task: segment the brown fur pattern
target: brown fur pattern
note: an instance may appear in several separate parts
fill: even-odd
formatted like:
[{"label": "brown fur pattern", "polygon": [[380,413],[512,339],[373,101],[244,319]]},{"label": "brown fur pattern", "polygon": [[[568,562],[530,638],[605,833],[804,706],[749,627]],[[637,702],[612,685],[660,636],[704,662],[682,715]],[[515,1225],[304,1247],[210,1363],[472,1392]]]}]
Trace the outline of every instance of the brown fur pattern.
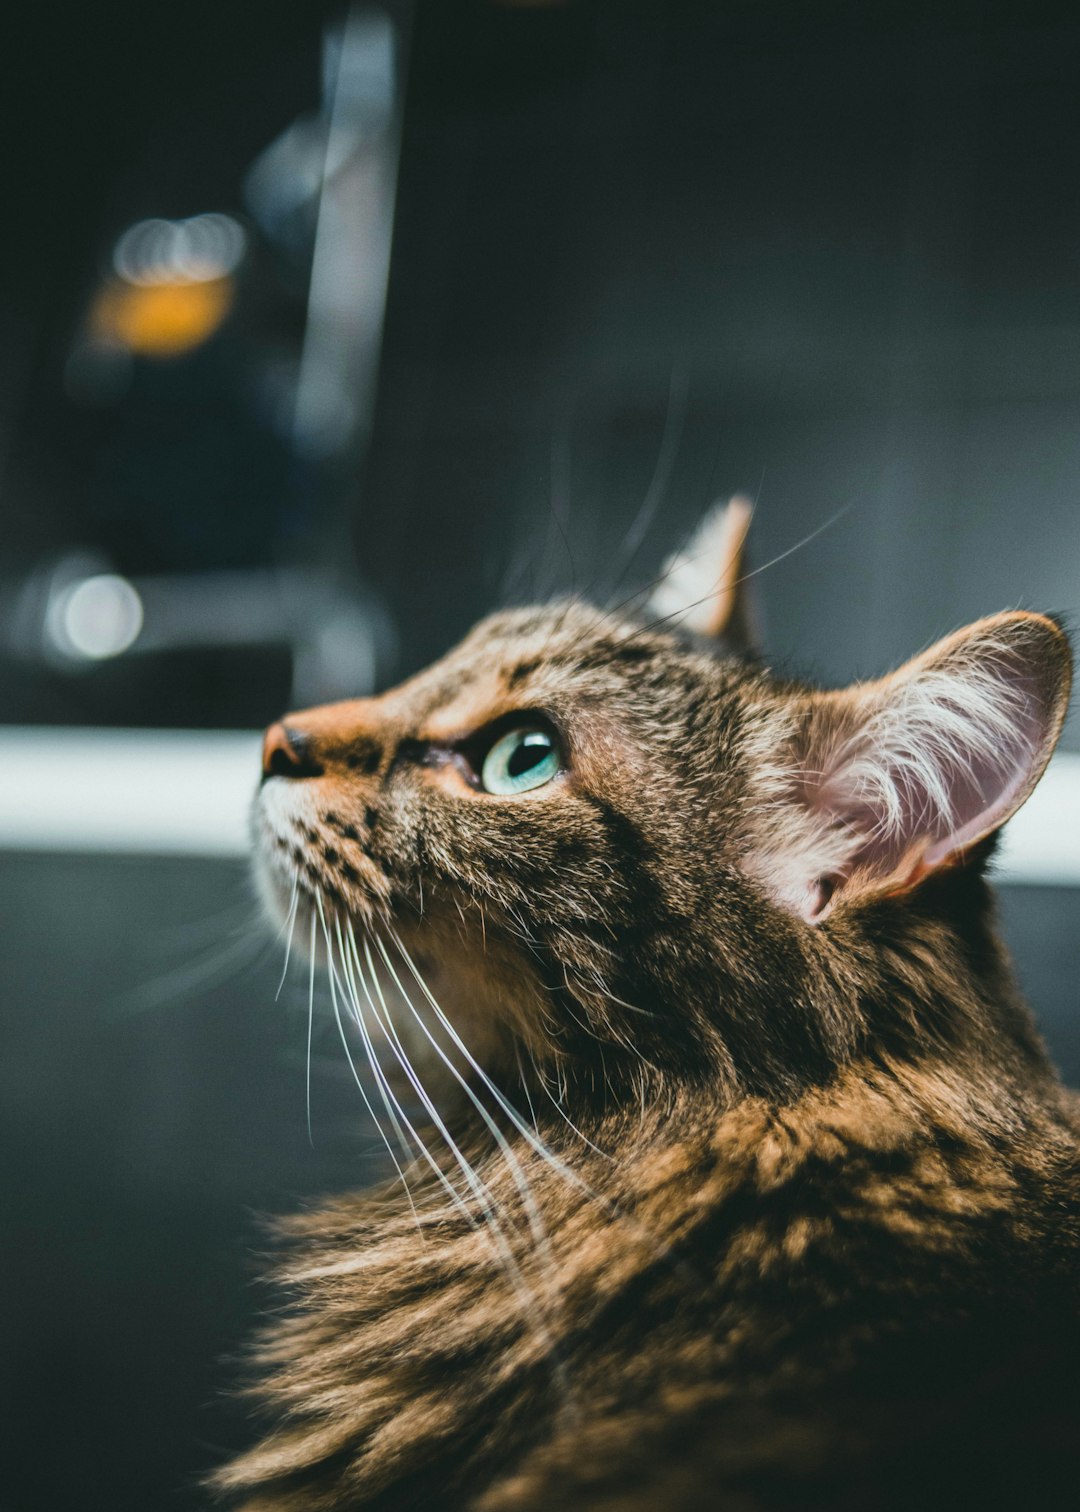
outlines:
[{"label": "brown fur pattern", "polygon": [[[444,661],[385,697],[295,715],[267,735],[267,780],[255,816],[261,880],[271,905],[317,947],[384,1069],[376,1090],[405,1116],[409,1186],[339,1198],[286,1223],[285,1308],[258,1348],[256,1396],[273,1421],[264,1440],[217,1478],[247,1512],[444,1508],[486,1511],[953,1507],[1070,1506],[1078,1481],[1080,1178],[1077,1106],[1056,1080],[998,945],[984,868],[995,827],[1032,787],[1061,727],[1069,660],[1061,633],[1038,616],[998,616],[930,657],[934,676],[1016,667],[1032,723],[998,809],[971,775],[950,779],[975,816],[965,825],[908,801],[911,833],[881,844],[854,809],[823,818],[820,752],[847,751],[863,702],[879,728],[884,684],[839,698],[787,683],[679,633],[571,603],[489,619]],[[511,797],[483,791],[476,776],[493,738],[536,717],[557,733],[563,764],[554,781]],[[794,905],[788,882],[815,847],[810,905]]]}]

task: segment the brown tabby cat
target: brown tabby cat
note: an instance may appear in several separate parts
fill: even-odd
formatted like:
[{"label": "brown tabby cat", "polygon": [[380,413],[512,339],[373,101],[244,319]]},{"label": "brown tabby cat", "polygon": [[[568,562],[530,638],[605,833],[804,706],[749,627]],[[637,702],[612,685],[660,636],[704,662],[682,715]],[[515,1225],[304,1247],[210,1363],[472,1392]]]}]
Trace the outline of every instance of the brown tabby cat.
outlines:
[{"label": "brown tabby cat", "polygon": [[956,633],[883,680],[825,693],[773,677],[740,657],[731,636],[746,614],[735,586],[747,512],[734,503],[669,570],[656,606],[640,619],[571,602],[489,618],[443,661],[386,696],[296,714],[268,731],[255,824],[262,886],[327,970],[344,1039],[369,1051],[372,1103],[411,1157],[394,1186],[330,1201],[288,1225],[296,1250],[283,1275],[293,1301],[260,1347],[260,1397],[275,1419],[266,1439],[217,1478],[249,1512],[458,1509],[480,1512],[948,1508],[1080,1506],[1080,1121],[1014,988],[983,874],[998,829],[1028,796],[1051,755],[1066,712],[1071,658],[1061,630],[1039,614],[1001,613]]}]

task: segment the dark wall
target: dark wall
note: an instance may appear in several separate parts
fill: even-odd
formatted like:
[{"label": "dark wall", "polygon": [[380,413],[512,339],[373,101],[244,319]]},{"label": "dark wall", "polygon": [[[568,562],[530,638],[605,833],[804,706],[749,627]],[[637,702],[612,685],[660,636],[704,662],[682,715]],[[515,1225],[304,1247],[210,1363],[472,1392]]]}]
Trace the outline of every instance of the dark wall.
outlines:
[{"label": "dark wall", "polygon": [[400,610],[408,666],[423,662],[505,589],[518,596],[572,583],[611,588],[610,565],[652,480],[666,421],[675,434],[645,541],[626,577],[645,577],[709,500],[738,487],[760,499],[754,546],[760,563],[788,550],[843,508],[842,519],[759,578],[773,653],[830,679],[877,672],[966,618],[1019,603],[1080,612],[1080,205],[1074,192],[1080,131],[1080,23],[1060,7],[976,4],[666,6],[601,3],[523,11],[476,5],[421,6],[415,37],[378,426],[367,492],[357,511],[357,552]]},{"label": "dark wall", "polygon": [[[0,254],[0,434],[5,439],[5,529],[8,560],[59,545],[94,543],[108,532],[104,521],[89,519],[97,470],[114,438],[99,414],[82,412],[65,391],[64,369],[71,342],[116,238],[131,223],[145,216],[178,216],[239,207],[242,176],[256,154],[299,113],[318,102],[320,29],[334,4],[265,0],[256,16],[241,0],[192,0],[182,12],[120,0],[103,0],[100,4],[53,9],[29,4],[14,6],[6,20],[0,98],[3,153],[0,175],[4,223]],[[176,401],[164,380],[163,408]]]},{"label": "dark wall", "polygon": [[[404,672],[424,663],[491,603],[557,588],[643,581],[711,498],[739,487],[758,496],[757,561],[779,557],[844,509],[828,530],[760,576],[771,653],[831,680],[882,669],[964,619],[1014,603],[1080,612],[1080,291],[1076,145],[1080,138],[1080,22],[1060,5],[979,0],[702,4],[588,0],[526,7],[485,0],[424,0],[415,7],[382,376],[369,466],[327,485],[319,507],[351,518],[358,564],[395,614]],[[23,6],[7,50],[5,235],[0,244],[0,441],[4,450],[4,565],[68,544],[105,546],[127,572],[307,558],[312,549],[311,485],[251,417],[250,391],[267,348],[298,338],[303,302],[272,286],[281,266],[259,245],[234,323],[190,371],[148,374],[135,406],[110,417],[83,413],[64,391],[64,358],[114,236],[137,216],[240,207],[243,172],[276,133],[320,101],[320,28],[335,6],[261,6],[194,4],[179,26],[171,13],[116,0],[55,23],[46,9]],[[249,723],[259,723],[281,677],[219,678]],[[46,717],[31,685],[5,671],[6,718]],[[203,670],[183,671],[186,720],[200,724],[199,679],[219,721],[226,715]],[[646,495],[651,523],[631,560],[621,546]],[[160,703],[133,673],[129,723]],[[91,720],[94,684],[86,678],[65,694]],[[149,443],[158,426],[169,444],[160,456]],[[117,696],[96,700],[117,721]]]}]

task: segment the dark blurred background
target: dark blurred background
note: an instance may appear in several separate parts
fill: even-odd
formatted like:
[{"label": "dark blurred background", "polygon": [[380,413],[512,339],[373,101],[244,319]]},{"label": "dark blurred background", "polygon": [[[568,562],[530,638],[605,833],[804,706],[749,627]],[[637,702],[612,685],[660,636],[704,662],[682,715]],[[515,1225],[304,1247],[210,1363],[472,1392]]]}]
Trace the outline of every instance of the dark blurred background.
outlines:
[{"label": "dark blurred background", "polygon": [[[6,21],[0,292],[0,878],[3,1047],[0,1057],[0,1507],[5,1512],[137,1512],[204,1505],[196,1481],[246,1435],[228,1392],[234,1355],[267,1298],[256,1288],[259,1214],[368,1177],[377,1157],[333,1029],[317,1032],[311,1144],[305,1118],[306,989],[299,970],[278,990],[284,947],[259,928],[244,864],[244,797],[255,776],[255,730],[289,706],[373,689],[421,666],[490,606],[569,588],[610,596],[645,582],[715,498],[742,489],[757,498],[753,554],[769,653],[790,670],[835,682],[880,672],[961,622],[1012,604],[1080,613],[1080,18],[1049,4],[837,3],[433,0],[350,6],[194,0],[181,10],[118,3],[66,9],[23,5]],[[1004,854],[1003,912],[1022,978],[1067,1076],[1080,1081],[1080,728],[1074,718],[1042,799]]]}]

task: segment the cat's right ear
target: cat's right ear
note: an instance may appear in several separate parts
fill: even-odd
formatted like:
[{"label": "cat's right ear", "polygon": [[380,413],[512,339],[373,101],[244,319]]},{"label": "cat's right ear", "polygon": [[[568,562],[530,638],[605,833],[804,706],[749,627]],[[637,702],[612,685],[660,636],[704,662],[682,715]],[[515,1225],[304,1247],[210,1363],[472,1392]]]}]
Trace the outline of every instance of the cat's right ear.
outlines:
[{"label": "cat's right ear", "polygon": [[1043,615],[1017,611],[986,618],[946,638],[886,678],[833,693],[811,695],[796,706],[797,734],[775,772],[778,784],[769,806],[772,834],[750,867],[782,903],[813,923],[825,917],[836,905],[910,891],[938,869],[959,863],[1008,819],[1028,797],[1049,761],[1065,718],[1071,679],[1071,655],[1061,628]]},{"label": "cat's right ear", "polygon": [[699,635],[722,640],[727,648],[744,656],[755,652],[757,640],[755,618],[749,599],[745,563],[745,547],[754,507],[746,497],[737,496],[709,511],[687,546],[669,559],[649,601],[647,612],[653,618],[670,619]]}]

